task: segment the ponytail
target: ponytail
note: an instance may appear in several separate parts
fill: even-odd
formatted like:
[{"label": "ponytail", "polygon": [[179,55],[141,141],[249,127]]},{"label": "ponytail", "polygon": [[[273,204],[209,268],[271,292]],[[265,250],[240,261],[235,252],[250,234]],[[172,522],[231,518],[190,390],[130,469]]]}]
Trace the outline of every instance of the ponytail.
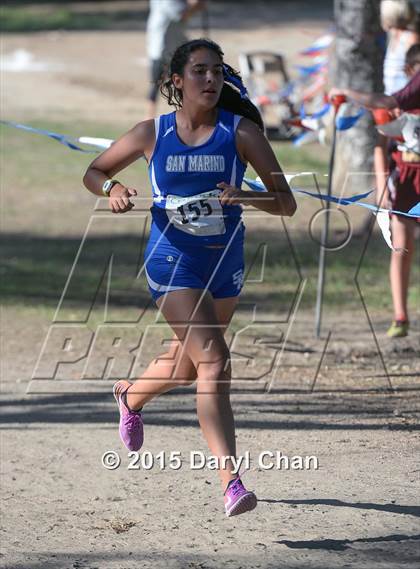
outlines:
[{"label": "ponytail", "polygon": [[256,106],[250,101],[247,90],[243,83],[239,73],[233,69],[230,65],[224,63],[223,68],[225,80],[217,106],[234,113],[249,119],[258,125],[261,130],[264,130],[264,124],[260,113]]}]

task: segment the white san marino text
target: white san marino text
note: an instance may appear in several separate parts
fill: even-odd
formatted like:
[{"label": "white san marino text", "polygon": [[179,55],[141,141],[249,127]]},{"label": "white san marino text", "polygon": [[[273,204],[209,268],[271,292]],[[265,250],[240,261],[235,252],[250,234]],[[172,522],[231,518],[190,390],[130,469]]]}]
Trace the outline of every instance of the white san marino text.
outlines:
[{"label": "white san marino text", "polygon": [[225,172],[225,157],[222,155],[200,155],[169,155],[167,156],[165,168],[166,172]]}]

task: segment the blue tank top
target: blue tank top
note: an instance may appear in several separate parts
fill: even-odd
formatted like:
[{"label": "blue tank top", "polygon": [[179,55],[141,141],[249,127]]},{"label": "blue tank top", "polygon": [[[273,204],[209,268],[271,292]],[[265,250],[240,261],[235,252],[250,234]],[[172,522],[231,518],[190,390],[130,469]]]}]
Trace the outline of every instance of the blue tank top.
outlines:
[{"label": "blue tank top", "polygon": [[244,228],[241,219],[242,209],[240,205],[221,206],[218,196],[222,191],[216,187],[218,183],[225,182],[240,189],[246,167],[237,153],[235,141],[236,127],[242,117],[219,108],[217,121],[213,133],[206,142],[198,146],[187,146],[177,136],[175,112],[161,116],[155,119],[156,142],[154,151],[149,163],[149,175],[153,191],[152,224],[150,237],[151,241],[169,242],[179,246],[186,245],[208,245],[217,244],[226,245],[233,236],[243,237]]}]

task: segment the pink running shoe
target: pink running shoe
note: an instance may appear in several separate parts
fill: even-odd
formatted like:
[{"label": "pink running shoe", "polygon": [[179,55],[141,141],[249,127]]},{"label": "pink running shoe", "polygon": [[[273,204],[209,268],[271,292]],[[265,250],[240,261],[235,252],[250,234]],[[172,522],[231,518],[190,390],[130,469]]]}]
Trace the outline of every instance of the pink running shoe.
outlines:
[{"label": "pink running shoe", "polygon": [[119,408],[120,414],[119,430],[120,438],[129,451],[137,451],[143,446],[143,423],[140,411],[133,411],[128,408],[126,398],[127,388],[118,396],[116,392],[117,382],[113,387],[113,393]]},{"label": "pink running shoe", "polygon": [[241,514],[254,509],[257,505],[257,500],[256,496],[253,492],[247,491],[239,477],[232,481],[225,492],[224,498],[226,514],[228,517]]}]

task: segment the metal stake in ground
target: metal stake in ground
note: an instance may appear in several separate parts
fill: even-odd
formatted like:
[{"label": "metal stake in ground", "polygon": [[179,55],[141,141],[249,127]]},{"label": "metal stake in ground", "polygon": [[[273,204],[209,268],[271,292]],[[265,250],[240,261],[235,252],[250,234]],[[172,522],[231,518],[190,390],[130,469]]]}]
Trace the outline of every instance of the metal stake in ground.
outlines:
[{"label": "metal stake in ground", "polygon": [[[316,302],[316,337],[319,338],[321,333],[322,312],[324,292],[325,274],[326,248],[328,245],[329,221],[330,211],[330,201],[327,200],[325,206],[325,219],[322,233],[320,249],[318,273],[317,295]],[[334,167],[336,140],[337,131],[336,122],[337,112],[342,103],[344,103],[346,99],[344,96],[340,95],[334,97],[331,101],[334,108],[334,118],[332,144],[331,148],[329,164],[328,181],[327,195],[331,197],[332,191],[333,175]]]}]

